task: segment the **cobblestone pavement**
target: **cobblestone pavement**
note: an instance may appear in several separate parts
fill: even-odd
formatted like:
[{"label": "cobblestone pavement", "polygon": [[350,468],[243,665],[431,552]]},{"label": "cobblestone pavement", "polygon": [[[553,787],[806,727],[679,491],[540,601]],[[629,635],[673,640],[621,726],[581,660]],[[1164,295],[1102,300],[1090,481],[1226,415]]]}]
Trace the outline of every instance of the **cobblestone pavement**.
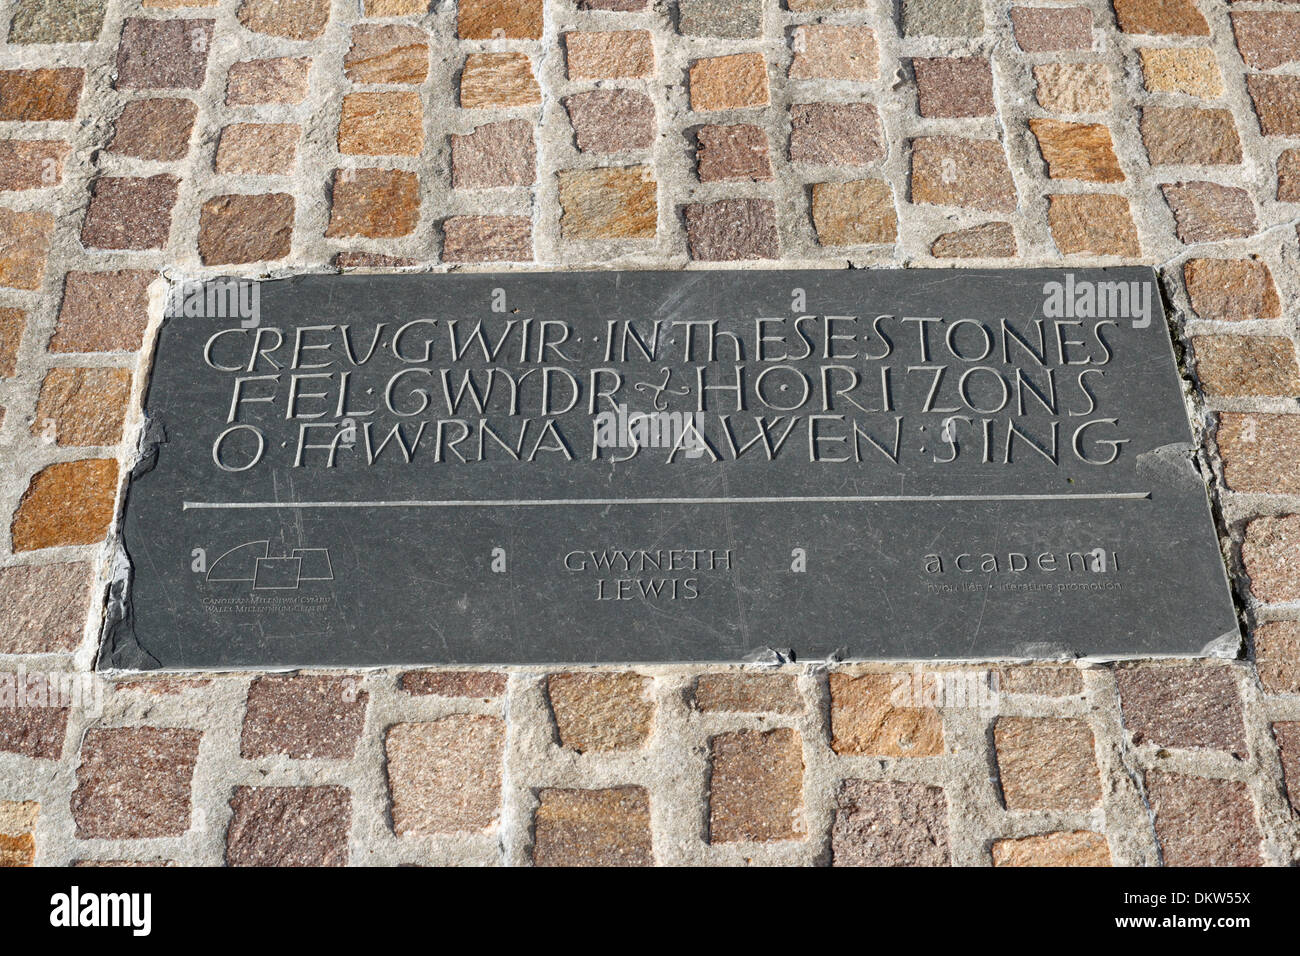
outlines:
[{"label": "cobblestone pavement", "polygon": [[[461,0],[6,0],[0,21],[0,672],[0,863],[293,863],[1290,864],[1300,857],[1300,378],[1296,357],[1300,175],[1300,3],[1193,0],[924,0]],[[334,269],[706,268],[917,267],[1147,263],[1160,268],[1246,636],[1242,660],[945,666],[942,685],[904,665],[382,671],[89,680],[111,537],[164,273],[256,275]],[[900,707],[891,690],[912,680],[921,694]]]}]

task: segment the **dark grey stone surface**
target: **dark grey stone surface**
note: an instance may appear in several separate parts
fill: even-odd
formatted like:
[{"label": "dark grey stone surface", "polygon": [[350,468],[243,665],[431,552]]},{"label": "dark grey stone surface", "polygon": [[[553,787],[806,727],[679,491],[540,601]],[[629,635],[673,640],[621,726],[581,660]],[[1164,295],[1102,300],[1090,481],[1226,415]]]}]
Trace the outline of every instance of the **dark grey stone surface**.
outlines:
[{"label": "dark grey stone surface", "polygon": [[[1076,655],[1111,657],[1235,652],[1237,626],[1152,271],[1104,270],[701,271],[300,277],[261,284],[256,318],[172,316],[162,326],[147,403],[145,454],[128,487],[121,570],[111,590],[101,665],[118,668],[734,660],[790,649],[800,658],[965,658]],[[706,439],[677,448],[598,445],[592,377],[606,406],[701,415],[659,417],[665,433],[692,420]],[[218,306],[184,288],[179,311]],[[652,360],[625,334],[629,323],[656,353]],[[699,388],[734,384],[744,380],[744,408],[730,390]],[[486,410],[461,386],[470,375]]]}]

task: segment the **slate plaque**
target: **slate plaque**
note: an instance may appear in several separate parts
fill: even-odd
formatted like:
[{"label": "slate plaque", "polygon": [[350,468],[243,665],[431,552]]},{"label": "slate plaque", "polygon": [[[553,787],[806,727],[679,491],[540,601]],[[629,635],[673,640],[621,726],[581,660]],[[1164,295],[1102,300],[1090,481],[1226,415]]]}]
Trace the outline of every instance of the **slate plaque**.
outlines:
[{"label": "slate plaque", "polygon": [[265,283],[177,284],[156,348],[140,462],[129,482],[117,575],[111,589],[100,665],[117,668],[573,662],[734,661],[791,651],[800,659],[1234,654],[1238,631],[1153,271],[1144,268],[1062,271],[697,271],[299,277]]}]

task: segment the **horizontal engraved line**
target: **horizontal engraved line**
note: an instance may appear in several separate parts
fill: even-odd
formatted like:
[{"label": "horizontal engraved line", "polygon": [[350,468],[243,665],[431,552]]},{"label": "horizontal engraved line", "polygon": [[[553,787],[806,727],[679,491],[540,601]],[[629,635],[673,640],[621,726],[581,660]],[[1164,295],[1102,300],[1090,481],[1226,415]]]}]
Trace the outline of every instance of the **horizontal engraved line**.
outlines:
[{"label": "horizontal engraved line", "polygon": [[1094,493],[975,495],[901,495],[718,497],[550,499],[428,500],[368,501],[238,502],[183,502],[182,510],[200,510],[366,508],[412,507],[416,508],[471,507],[609,506],[624,505],[707,505],[732,504],[836,503],[941,502],[1052,501],[1085,500],[1141,500],[1150,498],[1150,492],[1108,492]]}]

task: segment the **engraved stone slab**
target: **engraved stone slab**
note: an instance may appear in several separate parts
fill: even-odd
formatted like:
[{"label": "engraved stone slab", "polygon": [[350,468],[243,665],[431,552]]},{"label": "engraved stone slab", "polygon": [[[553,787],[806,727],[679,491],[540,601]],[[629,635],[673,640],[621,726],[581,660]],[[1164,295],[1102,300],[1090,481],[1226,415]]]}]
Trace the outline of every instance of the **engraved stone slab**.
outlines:
[{"label": "engraved stone slab", "polygon": [[799,658],[950,658],[1235,654],[1238,630],[1154,276],[1145,267],[1100,270],[699,271],[299,277],[262,283],[177,284],[157,345],[140,463],[128,483],[119,571],[111,589],[100,665],[114,668],[736,660],[792,651]]}]

